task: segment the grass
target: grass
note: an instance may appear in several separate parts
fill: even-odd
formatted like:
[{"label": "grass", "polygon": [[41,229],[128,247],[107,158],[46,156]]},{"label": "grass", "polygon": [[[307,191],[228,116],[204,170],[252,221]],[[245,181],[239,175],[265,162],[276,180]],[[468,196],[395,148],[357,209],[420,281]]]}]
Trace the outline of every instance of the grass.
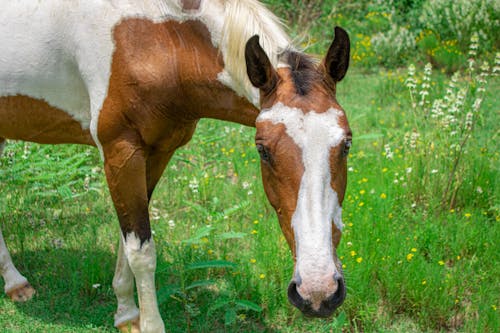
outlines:
[{"label": "grass", "polygon": [[[404,84],[405,73],[385,72],[367,75],[353,70],[339,86],[338,99],[347,112],[354,136],[344,214],[345,231],[338,252],[345,267],[348,295],[345,303],[331,319],[306,319],[287,302],[286,289],[292,274],[293,263],[273,210],[268,203],[261,185],[258,157],[253,144],[254,129],[203,119],[193,140],[174,155],[155,193],[150,209],[158,256],[157,284],[161,313],[169,332],[215,332],[332,332],[343,331],[366,332],[496,332],[500,326],[499,312],[500,276],[498,242],[500,238],[498,188],[499,170],[498,127],[499,119],[496,98],[500,85],[498,78],[491,80],[473,136],[467,145],[459,171],[461,180],[454,207],[440,208],[442,196],[437,187],[419,187],[420,172],[429,175],[428,165],[422,157],[416,158],[403,144],[404,134],[412,130],[415,119],[410,107],[411,102]],[[15,263],[37,290],[36,298],[25,304],[13,304],[4,295],[0,299],[0,326],[4,332],[114,332],[112,325],[116,303],[111,286],[118,240],[118,224],[105,182],[98,153],[90,148],[77,146],[45,146],[9,141],[0,162],[0,223]],[[447,77],[436,72],[433,76],[437,89],[445,89]],[[446,137],[437,136],[434,145],[447,145]],[[390,145],[395,158],[387,159],[385,144]],[[447,169],[431,176],[446,178]],[[436,129],[426,128],[431,137]]]}]

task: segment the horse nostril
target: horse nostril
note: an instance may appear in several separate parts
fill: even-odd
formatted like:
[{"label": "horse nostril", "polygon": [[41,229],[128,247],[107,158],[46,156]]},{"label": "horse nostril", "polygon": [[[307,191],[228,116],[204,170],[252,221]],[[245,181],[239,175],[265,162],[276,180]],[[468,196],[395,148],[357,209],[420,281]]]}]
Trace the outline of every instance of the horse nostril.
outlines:
[{"label": "horse nostril", "polygon": [[298,292],[297,288],[297,284],[294,280],[289,284],[288,291],[288,298],[290,302],[291,303],[300,310],[303,311],[303,310],[305,306],[305,302]]},{"label": "horse nostril", "polygon": [[336,276],[333,278],[336,280],[337,284],[337,289],[335,293],[330,297],[328,307],[332,309],[332,311],[338,307],[342,304],[346,296],[346,290],[344,278]]}]

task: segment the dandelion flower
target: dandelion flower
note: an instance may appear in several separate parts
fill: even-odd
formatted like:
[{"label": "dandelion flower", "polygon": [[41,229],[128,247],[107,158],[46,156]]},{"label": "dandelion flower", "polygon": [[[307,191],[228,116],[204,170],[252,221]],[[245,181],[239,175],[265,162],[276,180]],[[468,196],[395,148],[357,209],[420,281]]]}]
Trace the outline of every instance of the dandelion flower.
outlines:
[{"label": "dandelion flower", "polygon": [[408,253],[406,257],[407,261],[411,261],[414,256],[414,254],[412,253]]},{"label": "dandelion flower", "polygon": [[264,274],[260,274],[259,277],[260,279],[264,279],[266,275]]},{"label": "dandelion flower", "polygon": [[358,257],[356,260],[357,263],[361,263],[363,260],[363,258],[362,257]]},{"label": "dandelion flower", "polygon": [[383,192],[380,196],[381,199],[386,199],[387,197],[388,196],[384,193]]}]

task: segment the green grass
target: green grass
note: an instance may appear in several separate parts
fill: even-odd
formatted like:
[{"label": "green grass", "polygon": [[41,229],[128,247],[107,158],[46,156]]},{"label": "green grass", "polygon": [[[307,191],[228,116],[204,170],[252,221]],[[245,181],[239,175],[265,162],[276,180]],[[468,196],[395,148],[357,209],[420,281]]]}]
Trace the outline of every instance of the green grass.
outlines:
[{"label": "green grass", "polygon": [[[150,209],[158,256],[157,285],[161,313],[168,330],[175,332],[268,332],[437,332],[441,331],[496,332],[500,326],[499,312],[500,276],[498,245],[500,238],[498,189],[499,169],[498,128],[499,118],[497,96],[500,86],[498,77],[490,83],[473,138],[469,141],[459,172],[461,182],[453,210],[441,208],[441,193],[434,187],[422,188],[418,180],[429,165],[421,158],[412,157],[403,144],[404,133],[412,130],[415,119],[410,110],[410,101],[400,73],[363,74],[354,70],[338,88],[338,99],[347,112],[354,136],[344,214],[345,231],[338,252],[344,265],[348,291],[346,302],[331,319],[306,319],[287,302],[286,289],[292,275],[293,263],[273,210],[268,203],[261,185],[258,157],[253,144],[254,129],[203,119],[193,140],[175,154],[155,192]],[[0,221],[4,236],[17,266],[37,290],[36,298],[25,304],[13,304],[4,295],[0,299],[0,325],[2,332],[113,332],[113,315],[116,304],[111,285],[119,234],[118,224],[105,182],[97,150],[78,146],[45,146],[9,141],[0,162]],[[395,154],[391,161],[384,156],[384,144],[390,144]],[[435,74],[436,87],[445,87],[446,77]],[[446,138],[436,137],[435,146],[447,144]],[[446,169],[435,177],[446,178]],[[436,129],[427,128],[428,136]]]}]

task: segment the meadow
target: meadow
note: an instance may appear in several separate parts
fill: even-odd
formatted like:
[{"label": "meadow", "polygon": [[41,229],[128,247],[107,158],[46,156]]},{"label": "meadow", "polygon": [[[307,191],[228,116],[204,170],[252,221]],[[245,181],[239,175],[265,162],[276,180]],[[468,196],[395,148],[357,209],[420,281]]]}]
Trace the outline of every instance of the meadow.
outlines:
[{"label": "meadow", "polygon": [[[337,98],[346,111],[353,133],[353,145],[348,162],[348,186],[343,208],[345,230],[338,251],[346,275],[347,295],[345,302],[330,319],[307,319],[287,302],[286,290],[294,269],[291,254],[261,185],[258,155],[254,146],[255,129],[213,120],[202,120],[192,141],[175,154],[159,184],[150,206],[152,226],[158,254],[157,285],[161,313],[168,331],[182,332],[498,332],[500,325],[500,274],[499,127],[500,57],[486,51],[480,59],[459,64],[455,76],[446,65],[433,69],[420,60],[408,70],[406,65],[389,67],[367,65],[353,60],[350,71],[338,87]],[[38,292],[32,301],[15,305],[4,294],[0,298],[0,327],[2,332],[116,332],[112,326],[116,302],[111,285],[118,244],[119,226],[106,185],[99,155],[94,148],[67,145],[51,146],[9,141],[0,160],[0,225],[15,263]],[[474,41],[465,52],[480,48]],[[322,38],[312,26],[313,37]],[[319,44],[317,53],[324,53]]]}]

